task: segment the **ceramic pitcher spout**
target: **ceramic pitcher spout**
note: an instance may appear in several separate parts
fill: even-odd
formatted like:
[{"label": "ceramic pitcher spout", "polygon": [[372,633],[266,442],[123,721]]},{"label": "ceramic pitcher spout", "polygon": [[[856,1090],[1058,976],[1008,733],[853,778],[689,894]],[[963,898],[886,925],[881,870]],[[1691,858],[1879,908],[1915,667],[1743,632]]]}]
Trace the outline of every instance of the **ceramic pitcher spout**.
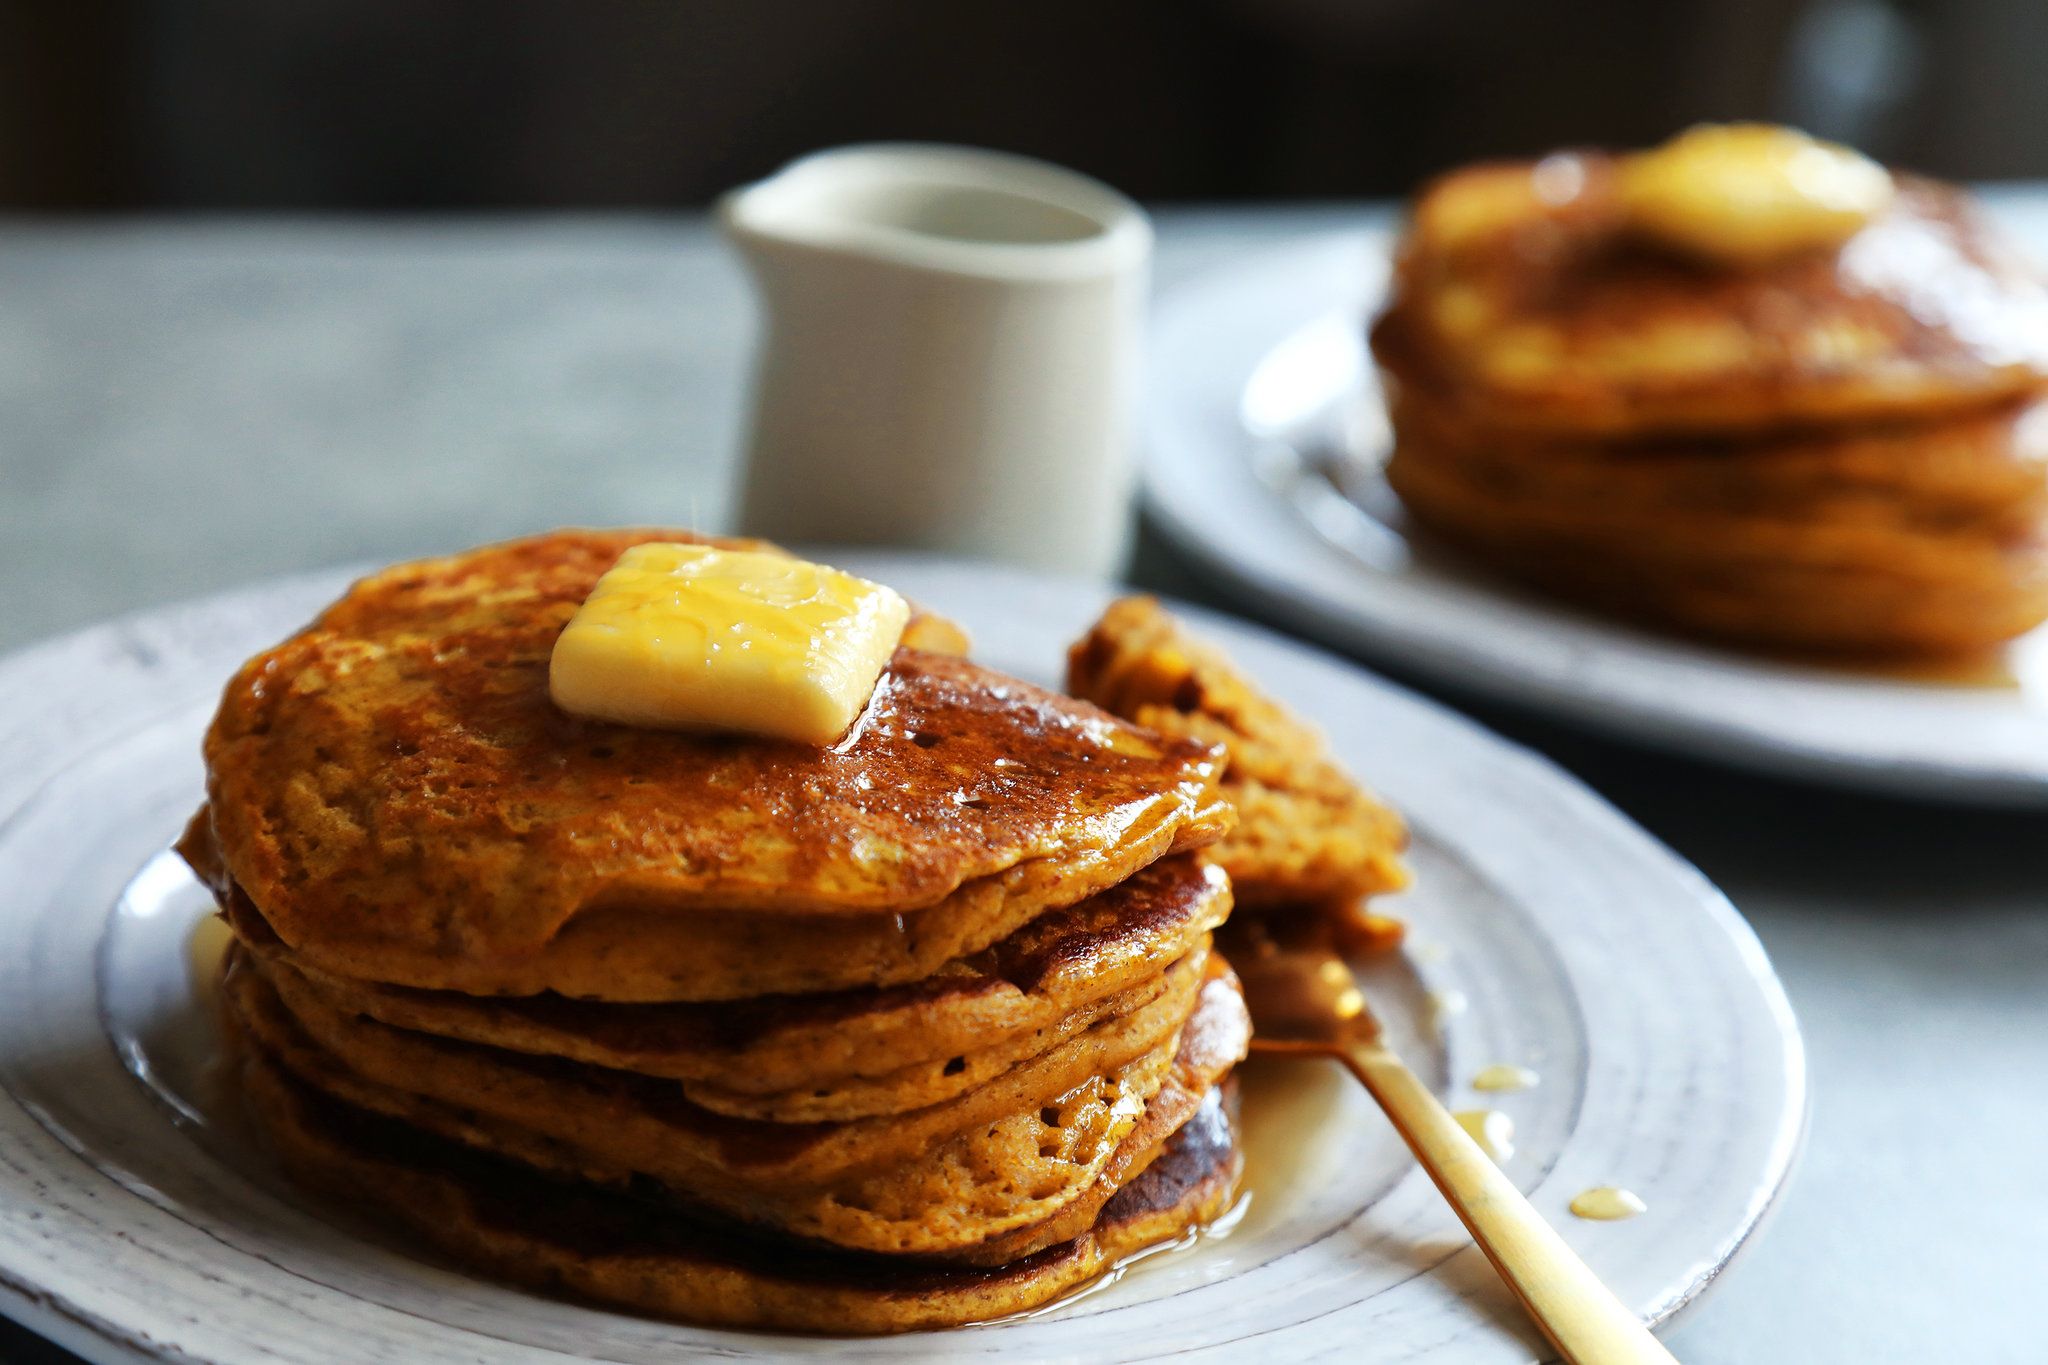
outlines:
[{"label": "ceramic pitcher spout", "polygon": [[909,545],[996,557],[1089,576],[1112,573],[1124,555],[1131,483],[1130,413],[1151,232],[1144,214],[1123,195],[1087,177],[1027,158],[962,148],[884,143],[809,156],[721,200],[719,218],[756,280],[764,317],[740,520],[748,532],[794,541]]}]

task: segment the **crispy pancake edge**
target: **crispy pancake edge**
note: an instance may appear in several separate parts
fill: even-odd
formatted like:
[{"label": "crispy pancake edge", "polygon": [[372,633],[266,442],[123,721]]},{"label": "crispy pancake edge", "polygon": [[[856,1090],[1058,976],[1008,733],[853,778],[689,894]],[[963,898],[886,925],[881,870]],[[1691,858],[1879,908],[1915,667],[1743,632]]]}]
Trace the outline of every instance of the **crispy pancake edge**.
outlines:
[{"label": "crispy pancake edge", "polygon": [[1230,1205],[1242,1166],[1227,1096],[1220,1090],[1152,1165],[1104,1208],[1092,1228],[1072,1241],[998,1270],[936,1269],[775,1251],[764,1264],[735,1257],[730,1241],[708,1250],[669,1224],[659,1237],[645,1234],[643,1216],[610,1200],[513,1171],[475,1167],[464,1154],[367,1141],[260,1057],[243,1062],[244,1090],[273,1151],[295,1180],[360,1206],[365,1202],[453,1258],[497,1278],[642,1312],[716,1326],[855,1333],[886,1333],[964,1325],[1035,1308],[1087,1283],[1120,1259],[1218,1216]]},{"label": "crispy pancake edge", "polygon": [[[1235,1065],[1247,1049],[1250,1025],[1239,986],[1226,965],[1212,955],[1185,1025],[1164,1051],[1143,1054],[1125,1067],[1139,1088],[1110,1084],[1115,1106],[1069,1131],[1089,1144],[1081,1152],[1060,1158],[1058,1188],[1035,1192],[1011,1184],[1027,1177],[1022,1166],[989,1167],[965,1189],[940,1188],[930,1209],[948,1214],[942,1226],[910,1221],[909,1205],[887,1213],[918,1187],[902,1180],[959,1145],[939,1136],[914,1141],[902,1167],[840,1172],[815,1189],[783,1180],[790,1157],[778,1154],[773,1125],[726,1122],[712,1130],[740,1137],[745,1155],[767,1163],[752,1174],[773,1177],[736,1185],[715,1169],[694,1162],[681,1187],[584,1150],[543,1120],[539,1131],[461,1106],[416,1097],[355,1074],[306,1035],[253,972],[229,970],[220,998],[230,1037],[257,1048],[302,1082],[343,1102],[554,1175],[624,1190],[669,1190],[673,1199],[817,1243],[965,1261],[1004,1260],[1071,1234],[1073,1209],[1098,1206],[1187,1115],[1187,1103]],[[1025,1101],[1024,1112],[1036,1116],[1042,1104],[1090,1103],[1097,1083],[1089,1079],[1069,1094]],[[980,1147],[979,1128],[970,1128],[961,1156]],[[811,1137],[800,1127],[786,1131],[800,1150]],[[1047,1138],[1036,1128],[1016,1136],[1039,1145]],[[674,1159],[663,1157],[647,1164],[674,1166]],[[993,1119],[988,1137],[1007,1120]]]},{"label": "crispy pancake edge", "polygon": [[770,1096],[896,1072],[920,1062],[940,1067],[1023,1033],[1045,1029],[1107,995],[1132,990],[1192,949],[1229,914],[1232,892],[1222,872],[1183,855],[1159,861],[1099,896],[1041,915],[1010,937],[973,957],[948,963],[934,976],[896,987],[713,1003],[633,1005],[599,1004],[550,996],[498,1000],[364,983],[317,972],[268,936],[260,917],[230,916],[239,935],[258,955],[281,955],[338,1005],[400,1028],[729,1089],[734,1096]]}]

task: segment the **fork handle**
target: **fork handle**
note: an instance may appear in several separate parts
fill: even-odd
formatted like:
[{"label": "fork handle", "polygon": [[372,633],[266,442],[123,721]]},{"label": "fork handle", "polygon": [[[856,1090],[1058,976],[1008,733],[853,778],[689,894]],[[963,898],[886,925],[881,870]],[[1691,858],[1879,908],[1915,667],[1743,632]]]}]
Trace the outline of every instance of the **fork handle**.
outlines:
[{"label": "fork handle", "polygon": [[1489,1260],[1543,1333],[1570,1365],[1676,1365],[1673,1357],[1593,1273],[1463,1129],[1432,1092],[1391,1050],[1380,1044],[1358,1044],[1340,1050],[1339,1057],[1371,1093]]}]

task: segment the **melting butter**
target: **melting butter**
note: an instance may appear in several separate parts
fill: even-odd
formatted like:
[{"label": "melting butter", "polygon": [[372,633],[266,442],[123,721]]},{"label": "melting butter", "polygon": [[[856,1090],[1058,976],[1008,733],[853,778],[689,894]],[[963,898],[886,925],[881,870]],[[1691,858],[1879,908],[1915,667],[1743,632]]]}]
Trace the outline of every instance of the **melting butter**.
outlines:
[{"label": "melting butter", "polygon": [[599,720],[653,728],[731,731],[827,746],[847,733],[866,707],[909,619],[908,603],[891,589],[831,568],[775,553],[725,550],[703,545],[655,542],[632,547],[601,577],[557,639],[550,661],[549,692],[560,709]]},{"label": "melting butter", "polygon": [[1615,186],[1624,211],[1637,230],[1674,248],[1730,267],[1754,267],[1801,253],[1838,247],[1887,208],[1896,189],[1887,169],[1850,148],[1817,140],[1794,129],[1764,124],[1697,125],[1655,149],[1622,159]]},{"label": "melting butter", "polygon": [[1626,1189],[1613,1186],[1598,1186],[1583,1191],[1572,1199],[1568,1207],[1573,1214],[1583,1219],[1609,1221],[1631,1218],[1647,1211],[1647,1204],[1637,1195]]},{"label": "melting butter", "polygon": [[1490,1109],[1470,1109],[1454,1112],[1453,1117],[1485,1154],[1497,1164],[1503,1163],[1513,1157],[1515,1129],[1512,1119],[1501,1111]]},{"label": "melting butter", "polygon": [[1532,1069],[1514,1064],[1498,1063],[1483,1068],[1473,1077],[1470,1083],[1473,1089],[1484,1092],[1511,1092],[1531,1089],[1538,1085],[1540,1080],[1539,1074]]}]

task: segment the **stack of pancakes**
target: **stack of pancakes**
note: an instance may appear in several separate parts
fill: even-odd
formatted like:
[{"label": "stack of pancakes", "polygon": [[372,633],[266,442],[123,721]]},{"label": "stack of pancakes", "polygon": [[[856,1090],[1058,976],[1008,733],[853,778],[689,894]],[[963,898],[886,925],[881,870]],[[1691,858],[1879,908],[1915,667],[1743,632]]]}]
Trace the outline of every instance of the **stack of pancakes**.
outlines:
[{"label": "stack of pancakes", "polygon": [[1856,654],[1951,655],[1984,651],[2048,618],[2048,421],[2040,402],[2048,376],[2048,294],[1953,188],[1898,176],[1888,207],[1839,245],[1746,264],[1715,263],[1649,240],[1630,220],[1618,157],[1575,155],[1454,172],[1421,194],[1399,255],[1393,297],[1371,340],[1388,387],[1395,442],[1387,476],[1414,519],[1473,556],[1539,586],[1654,623],[1764,648]]},{"label": "stack of pancakes", "polygon": [[1399,944],[1400,923],[1367,909],[1371,898],[1406,888],[1412,878],[1403,856],[1410,839],[1403,819],[1338,765],[1321,733],[1255,685],[1219,650],[1192,635],[1152,597],[1129,597],[1114,602],[1068,655],[1068,692],[1161,734],[1219,746],[1230,758],[1221,787],[1237,813],[1237,824],[1209,854],[1229,874],[1240,909],[1264,916],[1306,913],[1337,927],[1347,947],[1372,952]]},{"label": "stack of pancakes", "polygon": [[1209,943],[1232,903],[1227,876],[1195,854],[1229,829],[1215,748],[1158,735],[942,652],[959,636],[931,617],[914,621],[859,723],[833,748],[612,726],[568,716],[549,701],[546,667],[556,634],[623,548],[680,532],[565,532],[382,572],[358,584],[301,634],[250,661],[231,683],[207,739],[208,799],[181,849],[216,891],[234,936],[221,996],[248,1106],[292,1172],[391,1213],[461,1259],[524,1282],[701,1322],[847,1331],[892,1331],[982,1319],[1043,1303],[1140,1247],[1182,1234],[1228,1204],[1238,1171],[1228,1081],[1250,1028],[1236,981]]}]

